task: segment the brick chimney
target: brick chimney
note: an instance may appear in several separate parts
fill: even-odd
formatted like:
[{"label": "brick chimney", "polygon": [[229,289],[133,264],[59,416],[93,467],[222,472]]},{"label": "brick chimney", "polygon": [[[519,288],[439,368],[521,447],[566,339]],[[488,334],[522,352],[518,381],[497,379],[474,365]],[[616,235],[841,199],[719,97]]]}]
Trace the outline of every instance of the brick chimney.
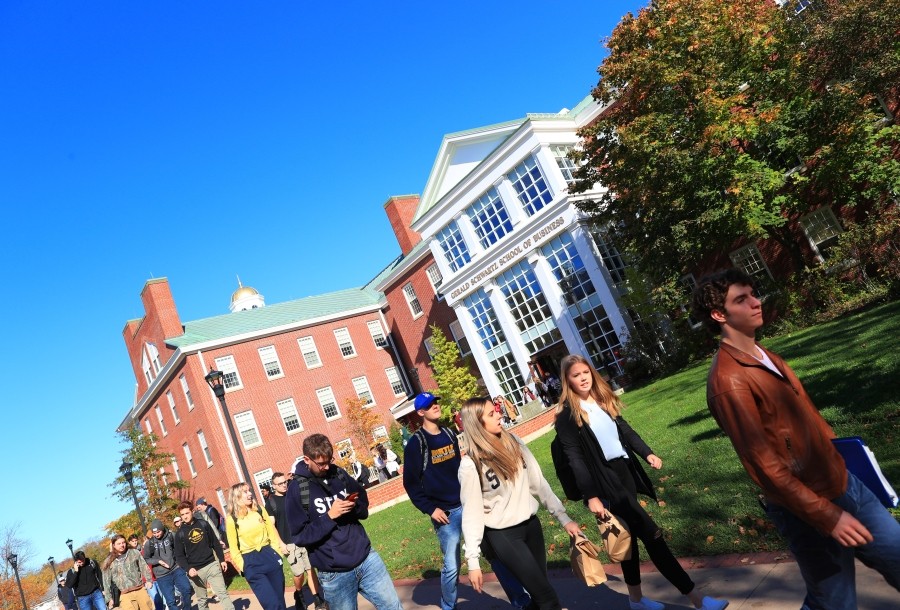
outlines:
[{"label": "brick chimney", "polygon": [[384,208],[403,255],[408,254],[421,240],[421,236],[410,228],[411,223],[415,214],[419,201],[419,195],[391,196],[384,205]]}]

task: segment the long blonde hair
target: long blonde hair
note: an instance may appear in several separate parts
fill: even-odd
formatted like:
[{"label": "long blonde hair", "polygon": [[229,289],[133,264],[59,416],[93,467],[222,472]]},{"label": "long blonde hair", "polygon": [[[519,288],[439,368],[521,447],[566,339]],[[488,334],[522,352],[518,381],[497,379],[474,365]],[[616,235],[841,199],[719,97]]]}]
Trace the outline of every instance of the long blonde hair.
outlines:
[{"label": "long blonde hair", "polygon": [[576,393],[571,389],[568,379],[568,374],[572,367],[578,364],[586,365],[590,371],[592,379],[592,385],[590,394],[600,408],[607,412],[613,419],[618,418],[624,406],[606,382],[588,360],[581,355],[571,354],[564,357],[560,362],[561,374],[561,384],[562,390],[559,402],[556,407],[556,416],[558,417],[568,405],[573,419],[579,427],[589,422],[588,414],[581,406],[581,402]]},{"label": "long blonde hair", "polygon": [[256,511],[258,509],[255,497],[252,499],[250,508],[244,506],[238,502],[244,492],[249,490],[249,485],[245,482],[240,482],[235,484],[230,487],[228,505],[229,511],[234,518],[238,519],[248,514],[251,510]]},{"label": "long blonde hair", "polygon": [[523,461],[521,446],[511,434],[502,428],[499,436],[489,433],[485,430],[482,418],[485,406],[489,405],[494,409],[493,400],[489,397],[479,397],[466,400],[461,409],[461,417],[468,445],[468,454],[475,463],[480,476],[483,470],[483,466],[487,466],[508,481],[514,481],[520,471]]}]

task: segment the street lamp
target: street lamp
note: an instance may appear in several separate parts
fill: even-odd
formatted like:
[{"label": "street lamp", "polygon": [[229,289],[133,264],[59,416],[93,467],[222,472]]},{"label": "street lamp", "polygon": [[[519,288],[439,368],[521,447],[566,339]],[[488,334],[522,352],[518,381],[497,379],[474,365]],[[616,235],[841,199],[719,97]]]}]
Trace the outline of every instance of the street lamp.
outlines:
[{"label": "street lamp", "polygon": [[220,403],[224,414],[228,429],[241,469],[241,473],[245,482],[249,485],[252,480],[246,463],[243,454],[235,428],[227,406],[225,396],[224,375],[221,371],[215,370],[210,367],[210,371],[204,378]]},{"label": "street lamp", "polygon": [[133,464],[125,459],[119,469],[126,481],[128,482],[139,520],[141,527],[142,533],[146,533],[147,529],[143,515],[139,505],[137,494],[133,482]]},{"label": "street lamp", "polygon": [[48,557],[48,562],[50,563],[54,580],[57,578],[57,571],[53,556]]},{"label": "street lamp", "polygon": [[28,609],[24,593],[19,576],[17,559],[17,554],[11,553],[7,558],[7,560],[13,568],[21,598],[23,610],[28,610]]},{"label": "street lamp", "polygon": [[71,538],[69,538],[65,543],[69,549],[74,560],[75,556],[73,548],[73,542]]}]

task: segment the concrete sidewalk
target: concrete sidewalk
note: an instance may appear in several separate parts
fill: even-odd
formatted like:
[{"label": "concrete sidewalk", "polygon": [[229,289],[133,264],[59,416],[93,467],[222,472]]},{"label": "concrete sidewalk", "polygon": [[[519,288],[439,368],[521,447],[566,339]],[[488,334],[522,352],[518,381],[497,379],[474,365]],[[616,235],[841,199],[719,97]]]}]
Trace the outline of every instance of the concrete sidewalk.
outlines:
[{"label": "concrete sidewalk", "polygon": [[[792,559],[770,554],[758,556],[730,556],[723,558],[713,557],[694,560],[692,566],[686,565],[692,578],[704,594],[729,599],[729,610],[797,610],[801,605],[805,590],[797,565]],[[568,570],[551,571],[551,578],[565,609],[596,608],[628,610],[626,587],[617,566],[606,566],[609,580],[605,585],[589,588],[573,577]],[[863,610],[897,610],[900,606],[900,593],[887,584],[881,575],[857,562],[858,609]],[[475,593],[465,578],[459,583],[459,610],[498,610],[511,608],[498,583],[489,575],[491,579],[486,583],[482,594]],[[394,581],[404,609],[421,608],[437,610],[440,593],[439,579]],[[642,574],[644,595],[665,603],[667,609],[689,610],[693,607],[656,571],[647,571]],[[231,592],[237,610],[263,610],[251,592]],[[293,610],[293,594],[290,585],[286,594],[288,610]],[[373,610],[373,606],[360,597],[359,610]],[[217,610],[218,604],[211,604],[211,610]]]}]

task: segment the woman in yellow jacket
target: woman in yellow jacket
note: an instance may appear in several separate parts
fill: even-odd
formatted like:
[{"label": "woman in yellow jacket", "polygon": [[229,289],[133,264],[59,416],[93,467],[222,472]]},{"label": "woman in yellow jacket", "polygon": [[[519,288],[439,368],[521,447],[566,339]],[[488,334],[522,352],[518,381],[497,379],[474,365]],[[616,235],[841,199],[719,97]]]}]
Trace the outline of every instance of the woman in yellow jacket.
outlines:
[{"label": "woman in yellow jacket", "polygon": [[226,520],[226,534],[231,554],[231,559],[238,571],[243,574],[264,610],[286,610],[285,597],[285,582],[281,556],[273,547],[277,545],[286,555],[286,549],[279,537],[272,518],[271,519],[265,509],[257,504],[248,485],[244,482],[233,485],[230,490],[229,507],[229,516]]}]

